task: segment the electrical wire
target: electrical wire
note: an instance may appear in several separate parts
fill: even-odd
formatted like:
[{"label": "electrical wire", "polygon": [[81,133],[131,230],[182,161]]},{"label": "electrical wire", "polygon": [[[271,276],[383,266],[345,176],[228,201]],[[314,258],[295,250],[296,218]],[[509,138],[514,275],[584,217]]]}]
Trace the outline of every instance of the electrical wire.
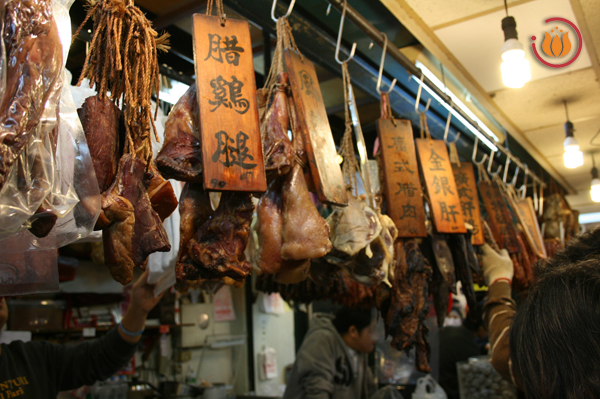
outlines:
[{"label": "electrical wire", "polygon": [[504,4],[506,13],[507,18],[508,16],[508,9],[507,0],[504,0]]}]

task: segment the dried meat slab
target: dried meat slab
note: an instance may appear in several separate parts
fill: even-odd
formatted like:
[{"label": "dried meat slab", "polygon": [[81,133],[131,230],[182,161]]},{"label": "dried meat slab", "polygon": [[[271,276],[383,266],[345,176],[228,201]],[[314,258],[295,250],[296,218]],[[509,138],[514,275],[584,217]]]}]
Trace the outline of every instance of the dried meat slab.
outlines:
[{"label": "dried meat slab", "polygon": [[168,252],[171,247],[165,229],[159,216],[153,208],[147,192],[148,177],[146,173],[146,163],[130,154],[126,154],[121,157],[116,178],[112,185],[102,196],[102,207],[106,218],[112,223],[103,233],[105,261],[116,281],[127,285],[132,279],[134,266],[143,267],[148,255],[155,252]]},{"label": "dried meat slab", "polygon": [[202,151],[200,141],[200,117],[198,111],[196,87],[194,83],[179,100],[170,113],[165,126],[165,141],[156,159],[156,165],[164,178],[189,182],[198,182],[202,180]]},{"label": "dried meat slab", "polygon": [[98,95],[86,98],[82,108],[78,109],[78,114],[82,124],[90,152],[100,191],[102,193],[108,189],[112,183],[117,172],[120,152],[119,137],[119,127],[120,111],[113,101],[106,97],[102,100]]}]

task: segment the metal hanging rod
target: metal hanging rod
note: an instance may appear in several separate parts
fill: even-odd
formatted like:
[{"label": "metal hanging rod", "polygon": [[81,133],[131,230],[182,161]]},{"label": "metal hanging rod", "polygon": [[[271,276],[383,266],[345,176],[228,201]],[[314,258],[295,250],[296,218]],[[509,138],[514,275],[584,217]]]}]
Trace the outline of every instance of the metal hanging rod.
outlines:
[{"label": "metal hanging rod", "polygon": [[[423,76],[422,71],[413,63],[390,42],[388,42],[385,51],[412,75],[423,82],[426,86],[457,112],[483,136],[487,138],[490,142],[495,143],[495,141],[490,135],[480,128],[478,124],[474,121],[463,111],[459,107],[454,107],[452,99],[425,76]],[[350,5],[346,5],[345,17],[352,22],[376,43],[383,48],[385,40],[384,33],[377,29]],[[546,188],[546,183],[532,171],[508,150],[499,145],[495,146],[513,163],[522,170],[527,171],[528,175],[534,179],[539,184]],[[343,12],[344,0],[327,0],[330,4],[341,12]]]}]

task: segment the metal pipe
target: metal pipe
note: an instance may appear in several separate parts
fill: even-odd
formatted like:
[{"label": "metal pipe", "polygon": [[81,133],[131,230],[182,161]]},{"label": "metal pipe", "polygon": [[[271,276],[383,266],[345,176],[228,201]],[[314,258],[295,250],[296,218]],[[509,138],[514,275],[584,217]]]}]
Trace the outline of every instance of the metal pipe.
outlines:
[{"label": "metal pipe", "polygon": [[[385,51],[412,75],[420,79],[445,102],[451,107],[454,106],[451,98],[442,91],[426,77],[422,75],[421,70],[414,64],[402,53],[392,43],[388,42]],[[346,9],[346,18],[352,22],[376,43],[383,48],[384,42],[384,36],[382,32],[377,29],[366,19],[351,6],[347,4]],[[474,121],[463,111],[457,107],[453,108],[469,123],[485,137],[492,142],[496,142],[493,138],[479,127],[479,125]],[[525,165],[516,157],[504,148],[498,145],[497,148],[501,152],[521,169],[526,170]],[[344,0],[326,0],[341,12],[343,9]],[[545,188],[546,184],[535,173],[530,171],[529,175],[541,185]]]}]

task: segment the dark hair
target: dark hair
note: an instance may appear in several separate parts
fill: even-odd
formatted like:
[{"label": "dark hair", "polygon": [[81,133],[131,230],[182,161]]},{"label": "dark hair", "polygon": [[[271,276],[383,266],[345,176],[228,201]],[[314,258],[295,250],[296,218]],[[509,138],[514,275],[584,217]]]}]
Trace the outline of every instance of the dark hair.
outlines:
[{"label": "dark hair", "polygon": [[335,317],[332,322],[334,326],[340,335],[346,334],[351,326],[355,326],[359,333],[371,324],[372,318],[372,313],[371,309],[365,309],[353,308],[346,306],[344,306],[336,312]]},{"label": "dark hair", "polygon": [[[578,260],[574,258],[587,258],[589,253],[575,252],[571,246],[543,267],[538,268],[537,281],[530,291],[526,300],[517,311],[510,331],[510,349],[513,373],[523,388],[528,399],[551,399],[600,398],[600,258],[597,253],[600,241],[596,241],[595,255],[593,259]],[[583,237],[574,245],[586,244],[588,237]]]}]

